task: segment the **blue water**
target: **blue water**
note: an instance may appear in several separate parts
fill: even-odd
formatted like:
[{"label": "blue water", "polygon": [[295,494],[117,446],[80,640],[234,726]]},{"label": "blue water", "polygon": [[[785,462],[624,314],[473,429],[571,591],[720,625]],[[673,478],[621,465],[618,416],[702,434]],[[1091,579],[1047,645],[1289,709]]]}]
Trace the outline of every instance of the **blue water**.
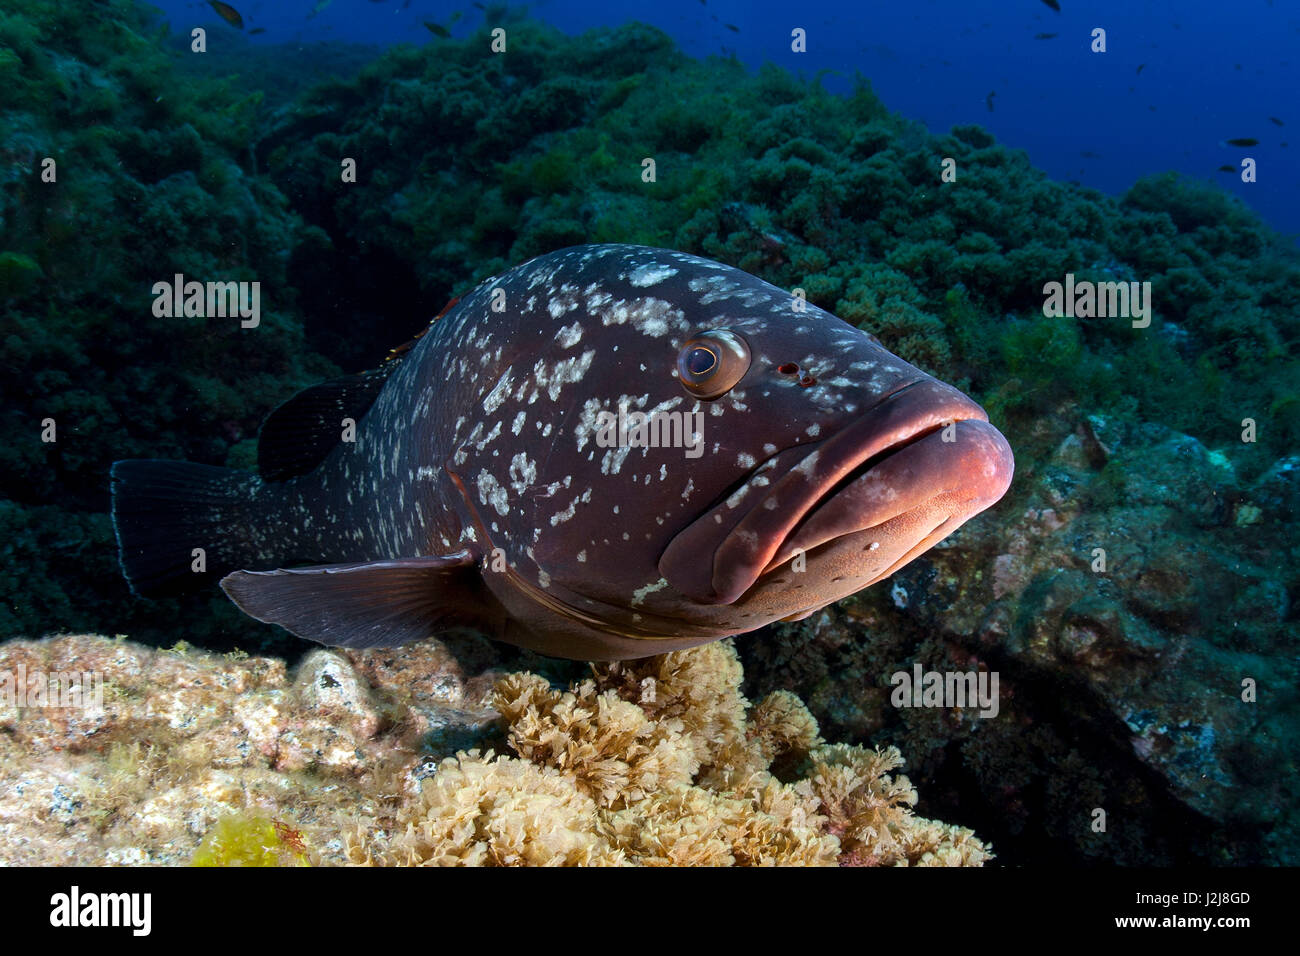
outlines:
[{"label": "blue water", "polygon": [[[639,19],[667,31],[692,57],[733,54],[752,69],[770,61],[811,76],[821,73],[827,89],[846,92],[860,72],[890,108],[941,133],[954,124],[980,123],[1009,146],[1021,148],[1049,175],[1118,195],[1142,176],[1172,169],[1217,183],[1246,201],[1277,229],[1295,238],[1300,232],[1300,192],[1296,182],[1300,119],[1295,92],[1300,86],[1300,4],[1283,0],[1154,2],[1061,0],[1059,14],[1040,0],[1002,0],[984,3],[937,0],[880,3],[747,0],[661,0],[652,3],[540,0],[530,12],[569,34]],[[431,42],[425,20],[447,25],[455,36],[480,26],[484,13],[467,2],[427,0],[333,0],[313,14],[320,0],[236,0],[248,42],[270,45],[341,41],[380,45]],[[221,23],[207,3],[170,0],[156,4],[178,33],[198,24],[212,27],[211,53],[237,31]],[[1218,170],[1248,157],[1256,160],[1257,182]],[[797,26],[807,30],[807,53],[790,51],[790,30]],[[1106,53],[1091,52],[1093,29],[1106,30]],[[1235,137],[1260,140],[1249,149],[1221,145]]]}]

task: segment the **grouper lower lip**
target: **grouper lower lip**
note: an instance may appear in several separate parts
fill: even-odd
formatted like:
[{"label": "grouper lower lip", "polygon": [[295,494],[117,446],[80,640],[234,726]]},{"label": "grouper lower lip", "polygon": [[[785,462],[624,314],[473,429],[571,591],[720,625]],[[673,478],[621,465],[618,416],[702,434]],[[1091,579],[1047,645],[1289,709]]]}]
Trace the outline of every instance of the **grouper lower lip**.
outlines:
[{"label": "grouper lower lip", "polygon": [[[728,505],[719,505],[697,518],[672,541],[659,562],[660,571],[675,588],[704,603],[733,604],[767,572],[788,560],[798,551],[805,552],[834,539],[880,525],[936,501],[945,514],[914,534],[926,539],[937,526],[949,531],[1003,495],[1014,468],[1010,448],[979,405],[954,388],[927,376],[896,390],[861,416],[803,456],[765,491],[734,526],[719,520]],[[912,555],[920,553],[909,538],[890,550]],[[911,528],[924,522],[904,522],[893,524]]]}]

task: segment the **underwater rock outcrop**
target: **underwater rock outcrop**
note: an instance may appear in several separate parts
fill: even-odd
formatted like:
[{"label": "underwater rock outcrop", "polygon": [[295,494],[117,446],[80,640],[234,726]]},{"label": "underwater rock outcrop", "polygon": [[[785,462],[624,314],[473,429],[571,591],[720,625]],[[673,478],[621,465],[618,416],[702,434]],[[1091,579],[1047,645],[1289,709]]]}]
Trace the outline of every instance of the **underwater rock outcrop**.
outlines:
[{"label": "underwater rock outcrop", "polygon": [[[1283,458],[1257,478],[1241,480],[1228,457],[1166,427],[1095,416],[1065,406],[1042,419],[1045,454],[1021,464],[1021,477],[1003,505],[895,575],[889,587],[863,593],[800,624],[778,626],[778,640],[742,646],[751,694],[786,688],[805,698],[828,732],[847,740],[882,736],[900,744],[925,780],[973,779],[976,795],[960,803],[1016,849],[1003,851],[1020,859],[1032,847],[1131,864],[1293,862],[1300,786],[1288,729],[1300,718],[1292,691],[1300,677],[1290,646],[1300,505],[1294,455]],[[997,719],[981,720],[971,711],[892,708],[889,677],[920,662],[925,669],[998,671],[1001,700]],[[956,804],[959,794],[933,782],[926,792],[939,808]],[[1106,812],[1105,830],[1094,827],[1097,808]]]},{"label": "underwater rock outcrop", "polygon": [[970,830],[915,816],[916,792],[904,775],[899,751],[825,744],[811,715],[794,695],[776,691],[751,708],[740,693],[741,667],[729,641],[624,664],[593,665],[593,676],[561,692],[536,673],[486,670],[472,651],[454,657],[441,641],[367,652],[315,651],[290,674],[280,660],[208,653],[185,647],[162,651],[99,636],[68,636],[0,645],[0,670],[24,674],[89,673],[103,676],[103,708],[4,707],[0,717],[0,857],[6,863],[295,865],[301,863],[680,865],[980,865],[993,854]]}]

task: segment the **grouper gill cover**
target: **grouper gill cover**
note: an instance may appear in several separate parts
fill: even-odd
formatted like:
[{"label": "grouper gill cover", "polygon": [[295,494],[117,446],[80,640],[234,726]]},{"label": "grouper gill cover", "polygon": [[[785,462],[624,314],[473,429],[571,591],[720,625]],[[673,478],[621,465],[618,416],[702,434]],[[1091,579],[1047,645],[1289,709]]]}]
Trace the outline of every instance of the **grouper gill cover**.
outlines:
[{"label": "grouper gill cover", "polygon": [[725,264],[670,250],[628,245],[587,245],[550,252],[478,284],[411,346],[372,372],[308,389],[273,413],[259,435],[259,474],[179,462],[127,459],[113,467],[113,515],[123,571],[137,595],[156,596],[217,583],[246,614],[323,644],[359,647],[396,645],[464,625],[552,656],[597,660],[631,659],[696,645],[808,614],[891,575],[1003,496],[1013,476],[1012,450],[975,401],[892,354],[871,336],[793,294]]}]

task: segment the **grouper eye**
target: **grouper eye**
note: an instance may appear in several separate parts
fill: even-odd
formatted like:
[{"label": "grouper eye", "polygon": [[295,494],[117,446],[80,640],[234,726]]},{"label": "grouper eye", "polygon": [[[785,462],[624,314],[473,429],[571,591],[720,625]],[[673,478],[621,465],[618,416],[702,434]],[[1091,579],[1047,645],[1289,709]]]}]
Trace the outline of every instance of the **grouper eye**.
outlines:
[{"label": "grouper eye", "polygon": [[736,385],[750,367],[750,352],[744,339],[730,330],[720,329],[702,333],[693,337],[682,346],[677,363],[678,376],[686,390],[694,397],[705,400],[718,398]]}]

